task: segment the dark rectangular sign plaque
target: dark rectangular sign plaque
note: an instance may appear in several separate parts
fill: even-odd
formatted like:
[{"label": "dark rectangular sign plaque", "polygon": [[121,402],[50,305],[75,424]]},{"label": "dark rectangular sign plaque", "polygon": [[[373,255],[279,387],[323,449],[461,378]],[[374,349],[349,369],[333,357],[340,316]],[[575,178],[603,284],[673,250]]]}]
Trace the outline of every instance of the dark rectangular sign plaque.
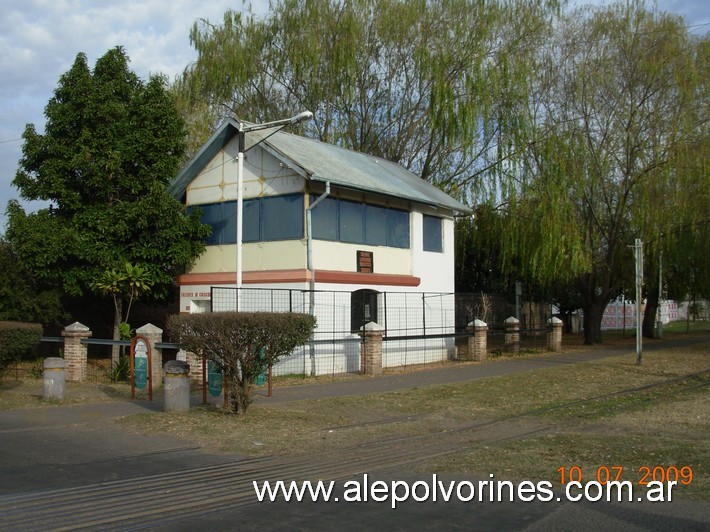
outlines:
[{"label": "dark rectangular sign plaque", "polygon": [[374,273],[374,263],[373,252],[367,251],[357,250],[357,272],[364,273]]}]

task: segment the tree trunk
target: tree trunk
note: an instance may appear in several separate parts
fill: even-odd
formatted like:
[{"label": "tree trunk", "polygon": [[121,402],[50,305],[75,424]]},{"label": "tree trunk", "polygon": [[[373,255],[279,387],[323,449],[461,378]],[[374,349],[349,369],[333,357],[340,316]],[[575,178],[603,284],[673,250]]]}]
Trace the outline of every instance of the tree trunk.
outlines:
[{"label": "tree trunk", "polygon": [[239,412],[237,413],[245,414],[249,406],[252,402],[252,384],[242,377],[237,385],[237,400],[239,403]]},{"label": "tree trunk", "polygon": [[584,330],[584,345],[592,345],[601,343],[601,323],[605,306],[606,308],[606,303],[600,303],[595,300],[589,304],[585,304],[583,308],[584,316],[583,322]]},{"label": "tree trunk", "polygon": [[645,338],[656,338],[656,315],[659,303],[658,298],[658,291],[650,287],[650,290],[648,291],[642,326],[642,333]]},{"label": "tree trunk", "polygon": [[604,311],[609,301],[609,291],[600,291],[603,293],[598,293],[597,284],[592,276],[587,282],[587,286],[582,291],[583,326],[584,342],[585,345],[592,345],[602,343],[601,332],[601,324]]},{"label": "tree trunk", "polygon": [[[120,327],[122,316],[122,301],[121,297],[115,297],[115,311],[113,329],[113,340],[115,341],[120,340]],[[113,345],[111,353],[112,363],[117,364],[120,358],[120,345]]]}]

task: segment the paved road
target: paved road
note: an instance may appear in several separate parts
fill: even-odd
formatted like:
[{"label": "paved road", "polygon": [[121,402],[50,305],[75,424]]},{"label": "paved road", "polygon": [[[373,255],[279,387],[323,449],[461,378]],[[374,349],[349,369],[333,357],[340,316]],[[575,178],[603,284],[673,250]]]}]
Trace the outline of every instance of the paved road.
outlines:
[{"label": "paved road", "polygon": [[[104,529],[209,530],[278,529],[299,530],[327,529],[522,530],[710,530],[710,505],[677,500],[670,504],[631,503],[507,502],[406,502],[391,510],[389,502],[344,503],[344,483],[350,480],[385,480],[430,481],[432,477],[412,474],[409,461],[418,450],[368,446],[356,454],[330,453],[308,459],[288,457],[253,458],[207,453],[188,442],[169,436],[125,433],[114,421],[121,416],[153,412],[163,406],[157,401],[58,406],[0,412],[0,530]],[[538,368],[553,364],[569,364],[607,356],[613,352],[588,352],[571,355],[465,365],[379,378],[277,389],[273,398],[258,399],[263,404],[347,394],[366,393],[479,378]],[[251,481],[296,479],[336,481],[335,494],[341,502],[293,503],[257,503]],[[444,475],[441,482],[479,480]]]}]

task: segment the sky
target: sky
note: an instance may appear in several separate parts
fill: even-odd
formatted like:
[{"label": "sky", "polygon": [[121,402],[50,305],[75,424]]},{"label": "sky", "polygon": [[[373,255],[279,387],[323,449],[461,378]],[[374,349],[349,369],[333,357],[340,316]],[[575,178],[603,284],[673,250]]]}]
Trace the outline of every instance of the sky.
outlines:
[{"label": "sky", "polygon": [[[19,199],[19,193],[11,184],[17,170],[22,148],[21,137],[27,123],[33,123],[39,132],[44,130],[44,109],[57,85],[60,76],[70,68],[79,52],[86,53],[90,67],[107,51],[116,46],[122,46],[131,60],[130,68],[145,81],[151,74],[163,73],[172,79],[197,57],[189,42],[189,31],[195,21],[202,18],[218,24],[227,9],[241,10],[245,4],[240,0],[0,0],[0,233],[4,233],[6,205],[10,199]],[[710,28],[710,11],[705,0],[658,0],[659,9],[684,16],[692,31],[705,34]],[[258,15],[267,13],[268,0],[251,0],[251,8]],[[39,205],[22,202],[28,212]]]}]

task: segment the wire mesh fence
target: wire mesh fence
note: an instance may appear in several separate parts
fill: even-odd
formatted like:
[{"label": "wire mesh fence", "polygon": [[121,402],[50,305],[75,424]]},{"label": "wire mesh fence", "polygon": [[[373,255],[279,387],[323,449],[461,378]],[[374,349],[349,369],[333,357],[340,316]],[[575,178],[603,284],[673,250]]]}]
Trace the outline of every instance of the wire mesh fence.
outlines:
[{"label": "wire mesh fence", "polygon": [[[501,296],[484,294],[413,292],[384,292],[368,289],[353,291],[315,291],[295,289],[234,288],[212,287],[209,310],[214,311],[253,311],[311,313],[317,317],[317,325],[310,341],[279,361],[272,370],[275,376],[301,376],[332,375],[361,372],[362,327],[373,321],[383,329],[382,367],[389,368],[456,361],[472,333],[466,327],[476,318],[488,323],[488,356],[508,354],[512,351],[526,353],[546,350],[547,321],[552,315],[550,305],[524,303],[520,309],[519,343],[513,350],[506,336],[505,320],[516,313],[516,306]],[[91,338],[82,340],[87,349],[86,382],[107,383],[115,376],[113,350],[126,352],[130,343]],[[52,356],[62,356],[63,338],[44,338],[35,360],[24,360],[7,374],[23,378],[41,375],[41,359]],[[171,351],[163,356],[165,361],[175,354]]]},{"label": "wire mesh fence", "polygon": [[[493,354],[509,352],[505,342],[505,320],[516,313],[515,305],[496,295],[416,292],[379,292],[368,288],[352,292],[338,291],[316,291],[293,289],[233,288],[213,287],[211,293],[211,308],[213,312],[238,310],[243,311],[294,312],[311,313],[317,317],[317,325],[310,343],[297,349],[273,367],[274,375],[296,375],[311,376],[328,374],[335,375],[350,372],[360,372],[361,327],[370,322],[376,322],[383,330],[383,368],[439,363],[458,359],[458,346],[468,341],[467,325],[475,319],[488,320],[490,331],[490,350]],[[551,316],[550,305],[526,304],[521,316],[519,338],[521,351],[544,350],[546,342],[546,322]]]}]

